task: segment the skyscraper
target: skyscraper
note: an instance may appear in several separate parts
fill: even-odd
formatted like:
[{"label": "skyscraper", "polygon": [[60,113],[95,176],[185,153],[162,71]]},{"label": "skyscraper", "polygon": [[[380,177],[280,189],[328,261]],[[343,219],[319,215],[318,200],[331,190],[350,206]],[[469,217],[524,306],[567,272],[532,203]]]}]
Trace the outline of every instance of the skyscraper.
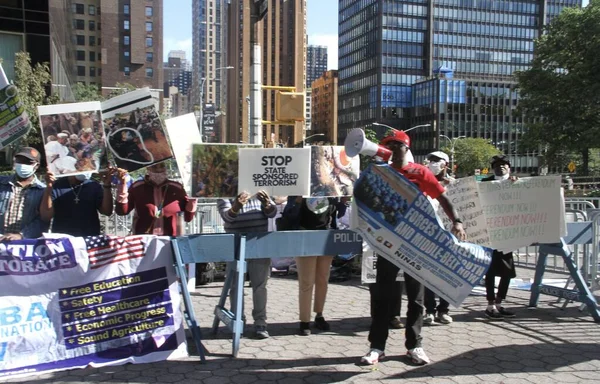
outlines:
[{"label": "skyscraper", "polygon": [[431,126],[416,129],[410,134],[413,139],[413,150],[418,160],[427,153],[444,145],[445,135],[449,140],[461,136],[486,138],[504,152],[510,155],[516,171],[529,172],[537,168],[537,154],[521,151],[519,141],[524,129],[523,120],[516,110],[518,99],[513,72],[527,69],[533,56],[534,40],[542,31],[543,27],[566,6],[581,6],[581,0],[466,1],[456,0],[399,2],[388,0],[341,0],[339,10],[339,140],[343,140],[350,129],[378,122],[402,129],[427,122]]},{"label": "skyscraper", "polygon": [[312,94],[312,129],[311,134],[324,134],[322,141],[331,142],[335,144],[338,136],[337,129],[337,121],[338,115],[337,111],[338,91],[338,70],[331,70],[323,73],[321,77],[317,78],[313,83]]},{"label": "skyscraper", "polygon": [[313,82],[323,74],[323,72],[327,71],[327,65],[328,55],[326,46],[319,46],[309,45],[307,48],[306,80],[306,88],[311,88]]},{"label": "skyscraper", "polygon": [[[305,4],[306,0],[267,0],[267,13],[256,25],[256,39],[261,46],[262,76],[262,84],[274,86],[294,86],[298,92],[303,92],[305,84],[306,35]],[[230,142],[249,141],[249,119],[247,98],[250,94],[252,44],[251,39],[253,22],[251,8],[246,5],[255,0],[231,1],[227,8],[227,48],[228,53],[227,64],[236,68],[228,72],[228,127],[224,140]],[[263,144],[269,141],[282,142],[289,147],[302,141],[303,135],[303,123],[297,123],[293,126],[275,125],[263,125]],[[275,121],[275,95],[273,91],[263,91],[263,120]]]}]

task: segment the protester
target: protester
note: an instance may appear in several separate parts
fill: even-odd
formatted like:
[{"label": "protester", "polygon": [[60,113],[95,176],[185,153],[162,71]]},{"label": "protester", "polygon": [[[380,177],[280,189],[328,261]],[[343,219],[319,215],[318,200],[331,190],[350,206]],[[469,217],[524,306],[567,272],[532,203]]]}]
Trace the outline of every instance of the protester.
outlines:
[{"label": "protester", "polygon": [[[485,311],[485,316],[491,320],[502,320],[505,318],[511,318],[515,317],[515,313],[506,309],[501,305],[506,296],[510,284],[510,280],[516,277],[514,261],[512,252],[504,253],[494,249],[492,255],[492,259],[490,267],[485,277],[486,291],[486,296],[488,305]],[[507,156],[503,155],[497,155],[492,158],[491,165],[494,174],[492,176],[482,179],[483,182],[497,180],[516,180],[517,178],[510,175],[510,162]],[[496,275],[500,277],[497,294],[494,293],[495,287],[495,279]]]},{"label": "protester", "polygon": [[[440,296],[439,305],[436,304],[435,293],[425,286],[424,297],[425,310],[426,312],[423,320],[423,324],[430,325],[436,321],[442,324],[450,324],[453,320],[449,313],[449,303]],[[427,166],[432,173],[433,173],[440,184],[447,185],[453,180],[447,173],[449,161],[448,155],[440,151],[436,151],[427,155],[428,162]],[[431,201],[434,206],[434,211],[438,210],[439,203],[436,199]]]},{"label": "protester", "polygon": [[[402,280],[396,280],[394,287],[390,293],[390,296],[397,294],[397,297],[391,298],[389,299],[392,304],[392,308],[390,312],[391,317],[389,322],[388,327],[392,329],[402,329],[405,327],[401,320],[402,298],[404,290],[404,286],[403,273],[398,273],[401,275],[398,278],[402,277]],[[371,301],[370,305],[371,315],[372,319],[374,316],[374,305],[375,301],[374,296],[377,291],[376,283],[370,283],[369,288]]]},{"label": "protester", "polygon": [[0,223],[2,223],[2,233],[0,237],[0,241],[6,241],[41,237],[44,232],[48,230],[49,222],[42,219],[40,215],[40,204],[44,193],[45,185],[34,175],[39,166],[41,155],[37,149],[29,147],[22,147],[14,157],[14,166],[15,174],[8,176],[0,176]]},{"label": "protester", "polygon": [[[304,256],[295,258],[298,273],[299,291],[299,316],[300,320],[299,333],[306,336],[311,334],[310,323],[313,288],[315,292],[313,309],[316,313],[314,324],[316,328],[325,331],[330,330],[330,326],[323,316],[323,312],[328,288],[328,284],[333,255],[320,255],[316,256]],[[294,228],[305,230],[316,230],[337,229],[337,216],[344,216],[346,209],[346,202],[339,202],[332,198],[310,198],[306,199],[299,196],[289,196],[283,215]]]},{"label": "protester", "polygon": [[115,171],[114,167],[109,169],[101,173],[102,185],[91,179],[92,173],[88,172],[74,176],[70,176],[57,179],[53,173],[48,171],[46,175],[46,187],[40,209],[40,214],[43,220],[48,221],[52,220],[52,232],[81,237],[88,236],[96,236],[101,234],[99,213],[108,216],[112,215],[113,209],[113,197],[111,191],[111,176]]},{"label": "protester", "polygon": [[[452,222],[452,232],[461,240],[466,239],[466,234],[452,204],[445,195],[445,189],[437,180],[428,168],[422,165],[408,161],[410,139],[404,131],[390,130],[379,143],[393,152],[391,167],[406,177],[424,193],[433,199],[437,199]],[[399,268],[382,256],[378,256],[373,309],[373,316],[369,336],[371,347],[369,352],[361,358],[361,362],[370,365],[375,364],[385,356],[385,347],[389,332],[388,327],[394,302],[397,298],[395,282]],[[407,356],[416,364],[428,364],[430,360],[421,346],[421,331],[423,320],[423,287],[421,283],[408,274],[404,272],[405,285],[408,301],[408,307],[406,325],[406,340]]]},{"label": "protester", "polygon": [[122,169],[118,170],[119,185],[117,189],[117,200],[115,208],[115,214],[125,216],[135,209],[135,221],[133,227],[133,234],[150,234],[170,236],[177,236],[177,217],[179,212],[184,212],[184,219],[186,223],[192,220],[196,212],[197,200],[188,198],[182,184],[168,179],[165,163],[158,163],[147,168],[147,174],[143,180],[135,182],[128,189],[127,184],[127,172]]},{"label": "protester", "polygon": [[[224,222],[224,228],[226,232],[231,233],[268,232],[268,220],[276,216],[277,210],[274,202],[265,191],[259,191],[255,196],[251,196],[247,192],[243,191],[233,200],[218,199],[217,207]],[[271,268],[271,260],[267,258],[246,260],[247,270],[253,293],[253,308],[252,313],[256,338],[265,339],[269,337],[267,329],[267,283]],[[237,282],[235,278],[230,291],[230,299],[232,311],[237,314]],[[235,267],[234,263],[229,263],[227,267],[228,271]],[[241,310],[243,315],[243,305]]]},{"label": "protester", "polygon": [[69,141],[69,134],[65,132],[61,132],[54,136],[49,136],[47,139],[48,141],[45,146],[46,158],[48,162],[48,169],[55,174],[62,174],[71,169],[75,168],[76,158],[69,156],[70,152],[67,145]]}]

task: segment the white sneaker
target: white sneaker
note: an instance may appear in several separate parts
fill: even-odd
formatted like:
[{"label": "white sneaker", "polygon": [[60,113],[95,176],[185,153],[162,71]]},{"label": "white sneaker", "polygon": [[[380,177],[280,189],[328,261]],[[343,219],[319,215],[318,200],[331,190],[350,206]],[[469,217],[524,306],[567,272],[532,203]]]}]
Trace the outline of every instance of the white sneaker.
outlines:
[{"label": "white sneaker", "polygon": [[423,349],[424,348],[418,347],[407,351],[407,356],[411,359],[413,363],[420,365],[424,365],[430,363],[430,360]]},{"label": "white sneaker", "polygon": [[427,313],[423,318],[423,324],[426,325],[430,325],[434,323],[434,314]]},{"label": "white sneaker", "polygon": [[367,365],[372,365],[376,364],[385,357],[385,355],[384,351],[372,348],[366,355],[361,358],[361,363]]},{"label": "white sneaker", "polygon": [[447,313],[438,313],[438,315],[436,319],[439,322],[443,324],[449,324],[453,322],[453,320],[451,316]]}]

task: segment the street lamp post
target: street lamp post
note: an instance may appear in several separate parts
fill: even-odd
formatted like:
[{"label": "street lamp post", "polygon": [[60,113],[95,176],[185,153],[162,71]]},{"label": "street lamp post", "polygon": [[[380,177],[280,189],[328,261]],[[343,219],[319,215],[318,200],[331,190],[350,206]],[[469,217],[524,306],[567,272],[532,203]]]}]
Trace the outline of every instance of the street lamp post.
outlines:
[{"label": "street lamp post", "polygon": [[[203,133],[203,107],[204,85],[207,79],[213,80],[216,78],[212,78],[202,77],[199,91],[200,95],[200,101],[199,99],[200,105],[200,114],[199,112],[200,118],[199,127],[202,135]],[[215,69],[214,72],[218,72],[216,71],[233,69],[235,67],[231,66],[227,66],[225,67],[220,67]]]},{"label": "street lamp post", "polygon": [[304,148],[305,144],[307,139],[309,139],[313,137],[320,136],[324,136],[326,135],[322,133],[319,133],[311,135],[307,137],[304,137],[303,139],[303,143],[302,147]]},{"label": "street lamp post", "polygon": [[[424,124],[411,127],[408,129],[403,131],[406,132],[416,129],[417,128],[432,126],[431,125],[431,124],[427,123],[429,124]],[[376,122],[373,122],[372,125],[381,126],[392,129],[397,129],[388,125]]]},{"label": "street lamp post", "polygon": [[454,149],[457,141],[462,138],[464,138],[467,136],[459,136],[452,139],[445,135],[440,134],[439,137],[442,137],[448,140],[450,144],[450,168],[453,172],[454,160],[454,155],[455,151]]}]

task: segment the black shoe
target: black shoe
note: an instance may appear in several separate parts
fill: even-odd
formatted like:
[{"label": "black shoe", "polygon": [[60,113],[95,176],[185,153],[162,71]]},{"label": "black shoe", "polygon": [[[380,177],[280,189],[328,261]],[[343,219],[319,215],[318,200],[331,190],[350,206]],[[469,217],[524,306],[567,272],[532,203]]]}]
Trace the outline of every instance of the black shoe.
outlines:
[{"label": "black shoe", "polygon": [[300,326],[299,333],[301,336],[309,336],[311,333],[310,327],[310,323],[308,322],[300,322]]},{"label": "black shoe", "polygon": [[515,313],[511,311],[506,310],[504,307],[500,307],[498,311],[498,312],[502,317],[507,318],[512,318],[516,317]]},{"label": "black shoe", "polygon": [[314,323],[316,328],[323,331],[328,331],[330,330],[330,326],[328,322],[323,318],[325,317],[319,316],[321,317],[316,317]]},{"label": "black shoe", "polygon": [[504,317],[495,309],[491,310],[487,310],[485,311],[485,315],[488,319],[496,321],[503,320]]},{"label": "black shoe", "polygon": [[405,327],[403,323],[401,321],[399,317],[395,317],[390,321],[389,326],[389,328],[396,329],[401,329]]}]

